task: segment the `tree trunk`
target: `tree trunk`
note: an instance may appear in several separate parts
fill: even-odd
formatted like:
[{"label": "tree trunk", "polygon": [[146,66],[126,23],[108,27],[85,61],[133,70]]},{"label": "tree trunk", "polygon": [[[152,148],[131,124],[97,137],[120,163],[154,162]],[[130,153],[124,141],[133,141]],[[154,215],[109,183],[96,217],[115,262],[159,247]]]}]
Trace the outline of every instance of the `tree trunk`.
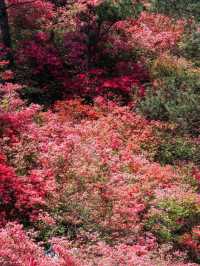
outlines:
[{"label": "tree trunk", "polygon": [[13,62],[13,58],[11,50],[12,49],[12,45],[10,31],[9,23],[8,19],[8,15],[6,7],[5,0],[0,0],[0,25],[1,37],[3,44],[7,49],[8,47],[7,57],[11,65]]}]

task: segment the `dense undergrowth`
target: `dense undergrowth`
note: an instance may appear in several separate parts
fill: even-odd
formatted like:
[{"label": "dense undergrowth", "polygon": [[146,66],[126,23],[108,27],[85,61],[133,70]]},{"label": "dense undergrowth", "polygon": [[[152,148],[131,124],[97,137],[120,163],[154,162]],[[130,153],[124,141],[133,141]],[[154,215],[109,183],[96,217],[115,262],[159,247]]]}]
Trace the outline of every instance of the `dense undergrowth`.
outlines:
[{"label": "dense undergrowth", "polygon": [[[8,50],[2,46],[0,53],[0,238],[0,266],[36,266],[59,265],[138,266],[163,265],[192,266],[200,263],[200,130],[200,117],[199,34],[198,11],[191,0],[186,7],[177,1],[179,13],[173,5],[162,4],[165,1],[45,1],[39,0],[28,3],[11,0],[7,3],[13,50]],[[10,64],[7,56],[12,51],[14,64]]]}]

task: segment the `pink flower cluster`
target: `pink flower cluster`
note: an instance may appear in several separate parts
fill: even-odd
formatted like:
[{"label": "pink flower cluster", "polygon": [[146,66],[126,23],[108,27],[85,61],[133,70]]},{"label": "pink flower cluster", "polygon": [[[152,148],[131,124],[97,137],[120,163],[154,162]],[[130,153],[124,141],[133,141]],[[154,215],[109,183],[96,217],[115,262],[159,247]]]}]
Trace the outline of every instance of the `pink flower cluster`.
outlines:
[{"label": "pink flower cluster", "polygon": [[[157,163],[150,162],[146,157],[146,151],[141,147],[155,143],[154,129],[163,125],[155,121],[150,122],[132,111],[129,107],[121,107],[101,96],[97,97],[92,106],[84,104],[78,99],[57,102],[52,108],[45,112],[37,105],[27,106],[17,95],[22,86],[11,83],[5,83],[1,85],[0,116],[1,129],[0,178],[1,182],[0,189],[1,201],[0,212],[1,216],[0,245],[0,263],[4,264],[19,265],[23,262],[27,265],[130,265],[154,265],[158,262],[162,265],[193,265],[183,263],[180,257],[177,262],[174,255],[167,259],[163,256],[155,237],[144,230],[144,224],[148,212],[155,199],[164,194],[170,195],[174,193],[174,186],[183,181],[171,166],[162,166]],[[77,243],[73,241],[69,242],[61,238],[53,239],[48,239],[53,249],[51,255],[47,256],[39,245],[34,242],[35,235],[28,237],[19,222],[30,221],[39,231],[45,226],[54,230],[62,224],[70,224],[78,229],[83,223],[86,229],[77,234]],[[189,237],[183,236],[183,245],[189,247]],[[95,69],[90,75],[101,75],[102,69]],[[103,235],[112,245],[104,244]],[[111,86],[108,81],[104,80],[104,85]],[[193,231],[197,236],[197,226]],[[10,224],[11,220],[19,223]],[[97,236],[93,237],[96,231]]]},{"label": "pink flower cluster", "polygon": [[161,53],[165,50],[173,48],[183,35],[185,24],[184,20],[180,20],[175,22],[170,18],[166,16],[159,14],[151,14],[143,11],[138,19],[131,22],[130,21],[118,22],[116,25],[117,28],[125,31],[125,34],[128,34],[128,38],[129,42],[132,42],[132,45],[137,45],[151,51]]}]

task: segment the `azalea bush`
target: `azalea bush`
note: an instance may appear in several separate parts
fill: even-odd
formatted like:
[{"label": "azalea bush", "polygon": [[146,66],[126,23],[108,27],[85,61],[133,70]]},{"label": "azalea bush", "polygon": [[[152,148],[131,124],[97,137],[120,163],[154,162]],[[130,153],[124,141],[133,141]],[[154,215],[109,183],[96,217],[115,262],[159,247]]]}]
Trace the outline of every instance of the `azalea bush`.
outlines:
[{"label": "azalea bush", "polygon": [[[5,47],[5,43],[0,46],[0,264],[14,266],[20,265],[29,266],[57,265],[76,266],[161,265],[194,266],[199,264],[200,244],[199,221],[200,217],[199,196],[200,189],[199,132],[200,128],[199,111],[200,93],[199,89],[198,46],[198,38],[199,26],[197,21],[190,17],[190,13],[176,14],[169,4],[158,1],[101,0],[97,1],[21,1],[8,0],[6,4],[7,24],[10,36],[11,47]],[[195,16],[194,6],[189,5],[183,10],[189,10]],[[155,7],[159,9],[159,13],[155,11]]]},{"label": "azalea bush", "polygon": [[[15,196],[17,201],[10,204],[9,191],[2,186],[1,192],[4,202],[2,206],[2,225],[8,224],[0,233],[2,244],[2,263],[19,263],[18,249],[23,254],[25,263],[31,259],[37,263],[56,264],[69,263],[66,265],[87,265],[100,264],[105,261],[108,265],[130,263],[142,265],[159,262],[165,265],[172,263],[185,265],[182,258],[187,261],[187,253],[177,261],[171,252],[171,258],[165,258],[167,251],[160,249],[156,238],[147,231],[151,232],[158,236],[157,232],[153,227],[159,224],[152,212],[152,208],[156,203],[159,188],[161,193],[173,194],[175,184],[181,184],[183,178],[169,166],[163,167],[146,159],[142,147],[156,141],[153,128],[163,126],[156,122],[149,122],[131,111],[129,107],[120,107],[115,103],[107,101],[102,97],[95,99],[95,106],[89,106],[78,100],[57,102],[52,111],[44,112],[37,112],[32,120],[23,121],[23,126],[27,130],[11,131],[12,139],[8,134],[8,128],[3,129],[3,153],[2,162],[11,165],[16,170],[16,174],[9,167],[3,168],[3,174],[7,171],[8,176],[4,183]],[[183,217],[187,230],[182,232],[191,234],[198,218],[198,206],[196,201],[198,196],[195,192],[191,192],[191,202],[189,192],[182,190],[190,199],[184,198],[183,215],[179,206],[171,207],[177,209],[177,214],[172,222],[176,224],[176,220]],[[14,220],[23,223],[26,228],[34,228],[36,234],[30,234],[31,240],[27,237],[21,226],[6,223]],[[17,242],[20,236],[27,243],[25,251]],[[41,247],[35,246],[39,240],[49,253],[50,257],[46,255]],[[38,177],[37,183],[33,182],[30,173],[37,173]],[[166,228],[174,233],[174,224],[170,223]],[[167,215],[167,211],[163,211],[162,220]],[[61,237],[68,239],[69,243],[63,241]],[[97,248],[99,253],[98,258],[96,256]],[[32,154],[34,153],[38,154],[35,158]],[[20,219],[26,213],[25,219]],[[21,111],[17,109],[15,115]],[[31,257],[26,255],[31,252]],[[50,173],[44,177],[44,173]],[[53,237],[57,237],[56,243]],[[18,178],[21,183],[17,184]],[[26,140],[29,135],[28,144]],[[112,242],[112,247],[108,245]],[[68,253],[65,244],[68,248]]]}]

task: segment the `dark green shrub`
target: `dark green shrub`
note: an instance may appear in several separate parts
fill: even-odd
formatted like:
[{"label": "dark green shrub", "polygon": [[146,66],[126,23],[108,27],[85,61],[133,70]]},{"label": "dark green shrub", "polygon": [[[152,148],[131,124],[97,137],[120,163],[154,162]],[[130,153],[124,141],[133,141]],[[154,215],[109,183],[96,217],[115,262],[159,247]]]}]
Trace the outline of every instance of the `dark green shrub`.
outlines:
[{"label": "dark green shrub", "polygon": [[143,10],[143,6],[141,3],[133,4],[133,1],[131,0],[120,0],[116,1],[110,0],[106,0],[100,5],[96,8],[96,13],[99,21],[109,21],[114,23],[114,22],[126,19],[128,17],[135,17]]},{"label": "dark green shrub", "polygon": [[200,67],[200,32],[196,31],[193,31],[192,33],[188,35],[184,38],[182,43],[181,46],[183,55],[187,58],[193,61],[196,66]]},{"label": "dark green shrub", "polygon": [[57,84],[52,82],[53,83],[49,84],[48,89],[45,89],[45,90],[38,87],[25,87],[20,91],[20,95],[22,99],[26,100],[28,104],[33,103],[41,104],[42,105],[46,107],[50,106],[53,103],[57,100],[62,99],[62,94],[60,88]]},{"label": "dark green shrub", "polygon": [[185,139],[180,137],[176,138],[171,137],[173,136],[167,135],[169,136],[163,136],[163,137],[159,146],[157,149],[154,159],[162,164],[174,164],[178,161],[184,161],[188,162],[190,161],[196,163],[200,163],[199,158],[200,150],[199,146],[192,143]]},{"label": "dark green shrub", "polygon": [[197,75],[185,73],[178,75],[177,73],[161,78],[161,87],[156,90],[151,87],[146,90],[146,95],[142,101],[138,105],[138,110],[143,114],[149,119],[161,120],[165,121],[169,121],[177,124],[182,131],[185,132],[196,135],[199,135],[200,131],[200,119],[199,115],[200,111],[200,80]]},{"label": "dark green shrub", "polygon": [[197,0],[166,0],[168,1],[160,0],[152,0],[152,9],[157,12],[162,13],[176,17],[181,18],[185,17],[186,18],[194,17],[196,20],[200,21],[200,2]]}]

